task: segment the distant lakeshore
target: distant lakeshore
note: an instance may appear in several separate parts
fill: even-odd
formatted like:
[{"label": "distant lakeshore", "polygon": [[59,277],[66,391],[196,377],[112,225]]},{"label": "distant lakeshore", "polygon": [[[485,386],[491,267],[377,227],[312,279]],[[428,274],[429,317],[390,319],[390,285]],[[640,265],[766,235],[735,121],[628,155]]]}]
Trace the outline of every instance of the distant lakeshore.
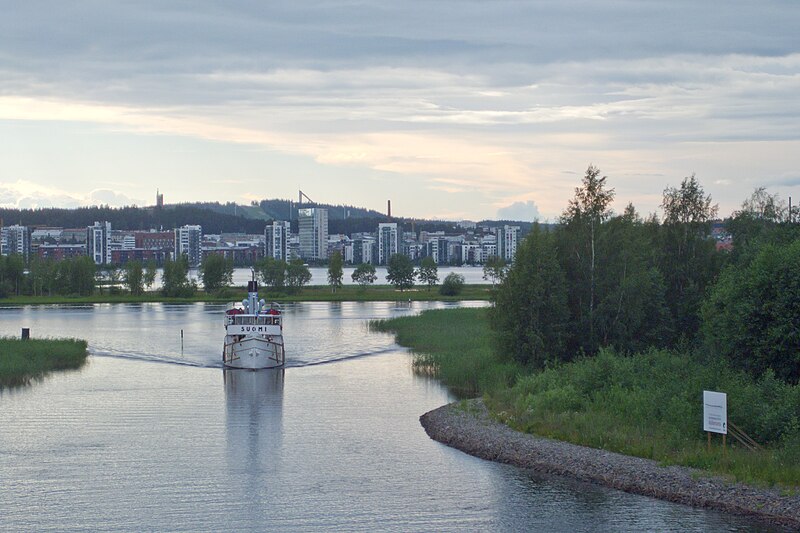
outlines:
[{"label": "distant lakeshore", "polygon": [[[262,288],[261,294],[265,299],[278,302],[300,302],[317,301],[334,302],[357,301],[444,301],[489,300],[491,296],[491,286],[470,284],[464,286],[460,294],[453,296],[442,296],[436,286],[430,290],[425,286],[418,285],[409,290],[401,291],[390,285],[375,285],[364,288],[357,286],[349,285],[332,292],[331,287],[326,285],[306,286],[297,294],[276,293]],[[87,296],[31,296],[27,295],[13,296],[0,300],[0,307],[27,305],[80,304],[118,303],[224,303],[240,300],[246,296],[246,287],[231,287],[229,291],[219,294],[210,294],[199,290],[194,296],[186,298],[164,296],[158,291],[148,291],[138,297],[128,294],[94,294]]]}]

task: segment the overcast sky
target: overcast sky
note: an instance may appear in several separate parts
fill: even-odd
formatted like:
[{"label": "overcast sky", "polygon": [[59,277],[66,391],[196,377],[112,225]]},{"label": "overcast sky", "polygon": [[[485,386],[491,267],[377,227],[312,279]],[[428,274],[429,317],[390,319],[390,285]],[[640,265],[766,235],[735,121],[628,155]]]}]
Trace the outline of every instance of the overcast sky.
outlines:
[{"label": "overcast sky", "polygon": [[265,198],[295,198],[299,188],[317,202],[352,204],[382,210],[391,198],[394,215],[476,220],[485,218],[554,219],[560,214],[589,164],[597,165],[617,192],[616,211],[631,201],[643,215],[657,211],[663,190],[693,173],[727,216],[758,186],[800,202],[800,5],[797,1],[597,0],[575,1],[305,1],[301,2],[231,1],[0,1],[0,206],[153,205],[157,188],[169,203],[187,201],[248,202]]}]

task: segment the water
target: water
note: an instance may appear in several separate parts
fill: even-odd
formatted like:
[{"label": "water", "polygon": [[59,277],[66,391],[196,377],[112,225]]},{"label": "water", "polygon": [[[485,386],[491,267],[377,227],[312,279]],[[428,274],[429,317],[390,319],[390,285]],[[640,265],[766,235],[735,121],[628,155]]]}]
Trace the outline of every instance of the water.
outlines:
[{"label": "water", "polygon": [[[449,305],[440,303],[369,303],[302,303],[286,307],[287,369],[278,371],[228,371],[220,368],[223,306],[210,304],[178,305],[159,304],[26,307],[0,310],[0,335],[18,335],[20,327],[30,327],[35,337],[72,335],[88,339],[92,356],[82,370],[55,374],[32,386],[0,392],[0,531],[318,531],[644,531],[759,531],[764,526],[741,519],[557,478],[533,476],[526,471],[477,459],[430,440],[419,425],[418,416],[453,399],[437,381],[413,375],[408,353],[394,344],[391,336],[367,331],[366,319],[415,313],[422,309]],[[184,330],[183,352],[180,343],[180,329]]]}]

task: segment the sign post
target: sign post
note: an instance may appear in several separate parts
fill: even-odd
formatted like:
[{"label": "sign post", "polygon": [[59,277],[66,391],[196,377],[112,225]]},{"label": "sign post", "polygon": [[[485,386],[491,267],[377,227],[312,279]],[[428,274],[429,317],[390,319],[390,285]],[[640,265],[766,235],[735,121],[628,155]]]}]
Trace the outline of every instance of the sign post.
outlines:
[{"label": "sign post", "polygon": [[723,454],[727,432],[727,397],[726,393],[707,391],[703,391],[703,421],[704,429],[708,434],[708,448],[710,452],[711,433],[718,433],[723,435]]}]

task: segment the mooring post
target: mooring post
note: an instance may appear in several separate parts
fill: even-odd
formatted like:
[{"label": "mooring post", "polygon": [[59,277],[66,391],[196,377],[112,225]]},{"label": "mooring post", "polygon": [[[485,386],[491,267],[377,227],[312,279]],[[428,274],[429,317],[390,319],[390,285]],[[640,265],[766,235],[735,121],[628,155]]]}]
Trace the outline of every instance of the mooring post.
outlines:
[{"label": "mooring post", "polygon": [[181,329],[181,354],[183,354],[184,348],[184,331],[185,330]]},{"label": "mooring post", "polygon": [[30,337],[30,328],[22,328],[21,335],[21,339],[24,340],[28,340]]}]

